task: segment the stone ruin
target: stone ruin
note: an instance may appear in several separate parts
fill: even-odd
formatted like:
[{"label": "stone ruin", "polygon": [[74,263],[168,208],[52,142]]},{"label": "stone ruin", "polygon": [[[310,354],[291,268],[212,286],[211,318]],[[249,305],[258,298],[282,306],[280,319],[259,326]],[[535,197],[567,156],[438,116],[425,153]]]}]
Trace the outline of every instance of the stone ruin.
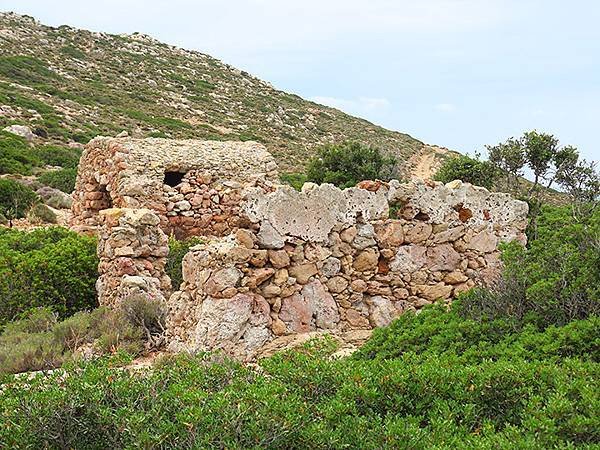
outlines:
[{"label": "stone ruin", "polygon": [[[78,180],[79,216],[99,227],[100,277],[97,284],[101,304],[116,306],[129,295],[142,295],[165,302],[167,309],[167,344],[171,351],[206,351],[218,349],[246,361],[262,355],[266,348],[279,348],[297,337],[330,333],[350,340],[377,327],[384,326],[404,311],[417,310],[439,299],[447,302],[475,285],[490,283],[500,274],[499,243],[511,241],[525,242],[527,205],[506,195],[456,181],[446,184],[418,181],[402,184],[398,182],[361,182],[357,187],[341,190],[331,185],[304,184],[302,192],[269,183],[271,158],[264,157],[259,165],[261,177],[248,177],[244,187],[237,187],[235,207],[228,211],[227,228],[214,228],[220,221],[200,219],[207,229],[197,224],[185,229],[187,233],[214,235],[191,249],[182,261],[183,283],[173,292],[164,270],[168,249],[166,232],[173,230],[173,217],[199,219],[194,215],[179,215],[191,209],[173,209],[165,200],[197,195],[161,186],[165,164],[150,165],[149,174],[143,173],[143,165],[134,165],[139,184],[129,176],[96,177],[86,173]],[[84,195],[106,182],[115,208],[83,214]],[[88,147],[85,160],[91,160],[97,147],[116,147],[115,155],[127,148],[145,148],[144,157],[149,157],[149,148],[158,141],[98,140]],[[197,171],[226,187],[227,181],[202,170]],[[190,148],[205,148],[197,142],[185,141]],[[246,149],[261,148],[256,144],[239,144]],[[142,193],[150,193],[148,201]]]},{"label": "stone ruin", "polygon": [[81,158],[73,199],[71,226],[77,230],[95,232],[101,223],[100,211],[112,208],[145,208],[154,211],[160,219],[160,226],[165,233],[180,238],[202,235],[224,236],[244,225],[238,212],[242,190],[249,186],[261,186],[278,178],[276,162],[264,146],[255,142],[226,142],[189,140],[114,138],[99,137],[92,140],[86,147]]}]

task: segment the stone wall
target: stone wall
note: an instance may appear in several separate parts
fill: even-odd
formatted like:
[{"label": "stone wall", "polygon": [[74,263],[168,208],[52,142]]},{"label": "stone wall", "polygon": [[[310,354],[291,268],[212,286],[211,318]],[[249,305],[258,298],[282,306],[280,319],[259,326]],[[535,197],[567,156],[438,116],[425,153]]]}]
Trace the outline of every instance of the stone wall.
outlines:
[{"label": "stone wall", "polygon": [[344,333],[386,325],[404,311],[418,309],[438,299],[448,301],[476,284],[488,283],[499,275],[499,243],[514,240],[525,243],[527,205],[508,196],[459,182],[447,184],[416,182],[406,184],[369,182],[342,191],[330,185],[305,184],[302,193],[285,186],[266,194],[259,188],[247,190],[240,213],[253,226],[240,229],[234,234],[197,246],[183,258],[183,286],[169,298],[168,337],[170,350],[222,350],[239,358],[250,359],[267,344],[290,335],[328,331]]},{"label": "stone wall", "polygon": [[82,156],[74,193],[72,226],[79,231],[95,231],[99,223],[99,212],[112,207],[123,208],[145,208],[153,210],[159,216],[161,228],[167,233],[182,238],[193,235],[226,235],[240,227],[238,210],[242,190],[250,185],[266,189],[269,182],[277,179],[276,163],[263,145],[253,142],[226,142],[187,140],[112,138],[99,137],[89,142]]},{"label": "stone wall", "polygon": [[134,295],[141,295],[148,299],[166,302],[171,290],[171,282],[165,271],[168,252],[168,238],[159,226],[160,219],[155,213],[147,209],[112,208],[101,211],[99,215],[100,224],[98,248],[99,264],[99,276],[96,285],[100,305],[115,307],[128,297]]}]

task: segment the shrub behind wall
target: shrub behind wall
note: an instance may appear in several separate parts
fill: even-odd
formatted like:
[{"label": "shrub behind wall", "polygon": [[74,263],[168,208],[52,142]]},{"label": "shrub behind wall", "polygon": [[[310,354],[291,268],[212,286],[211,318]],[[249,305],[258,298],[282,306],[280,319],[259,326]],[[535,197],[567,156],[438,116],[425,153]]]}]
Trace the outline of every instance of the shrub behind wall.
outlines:
[{"label": "shrub behind wall", "polygon": [[64,228],[52,227],[28,232],[8,229],[0,229],[0,325],[12,320],[32,307],[47,306],[64,318],[78,311],[92,308],[97,306],[95,287],[98,261],[96,254],[96,239],[79,235]]}]

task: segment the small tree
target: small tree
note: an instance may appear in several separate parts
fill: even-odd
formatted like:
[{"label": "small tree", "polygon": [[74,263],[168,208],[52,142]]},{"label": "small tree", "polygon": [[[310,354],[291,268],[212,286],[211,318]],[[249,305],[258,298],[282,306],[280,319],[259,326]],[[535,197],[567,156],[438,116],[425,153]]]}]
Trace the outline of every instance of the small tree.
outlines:
[{"label": "small tree", "polygon": [[[532,218],[538,213],[543,200],[543,194],[554,185],[558,185],[560,189],[569,195],[575,217],[586,209],[595,208],[600,194],[600,177],[595,169],[595,165],[579,158],[579,151],[573,146],[560,147],[558,140],[552,135],[532,131],[526,133],[519,139],[511,138],[494,146],[487,146],[489,153],[489,162],[500,170],[501,175],[496,186],[501,190],[505,190],[521,197],[530,204]],[[521,179],[527,169],[533,174],[533,181],[528,185]]]},{"label": "small tree", "polygon": [[479,159],[479,154],[476,154],[474,158],[464,155],[457,156],[446,160],[434,176],[434,180],[446,183],[458,179],[475,185],[482,186],[491,190],[498,175],[497,169],[490,163]]},{"label": "small tree", "polygon": [[24,217],[31,206],[40,201],[39,196],[30,188],[10,179],[0,179],[0,214],[4,215],[9,221],[9,226],[12,226],[12,220],[18,218]]},{"label": "small tree", "polygon": [[389,180],[394,172],[396,161],[394,157],[384,155],[379,149],[353,142],[347,142],[341,144],[324,146],[318,151],[317,156],[310,160],[307,167],[307,181],[318,183],[331,183],[341,188],[351,187],[364,180]]}]

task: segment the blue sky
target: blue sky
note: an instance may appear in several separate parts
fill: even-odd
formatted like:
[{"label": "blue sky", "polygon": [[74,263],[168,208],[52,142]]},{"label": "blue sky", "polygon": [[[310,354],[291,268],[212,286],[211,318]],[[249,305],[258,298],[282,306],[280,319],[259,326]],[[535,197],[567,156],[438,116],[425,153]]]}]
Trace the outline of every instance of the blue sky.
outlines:
[{"label": "blue sky", "polygon": [[388,128],[408,133],[421,140],[469,153],[534,128],[554,134],[565,144],[576,145],[587,159],[600,160],[599,130],[600,122],[600,1],[590,0],[362,0],[250,0],[244,1],[228,0],[94,0],[0,0],[0,9],[29,14],[50,25],[66,24],[91,30],[118,33],[140,31],[172,44],[201,51],[254,74],[280,88],[365,118]]}]

